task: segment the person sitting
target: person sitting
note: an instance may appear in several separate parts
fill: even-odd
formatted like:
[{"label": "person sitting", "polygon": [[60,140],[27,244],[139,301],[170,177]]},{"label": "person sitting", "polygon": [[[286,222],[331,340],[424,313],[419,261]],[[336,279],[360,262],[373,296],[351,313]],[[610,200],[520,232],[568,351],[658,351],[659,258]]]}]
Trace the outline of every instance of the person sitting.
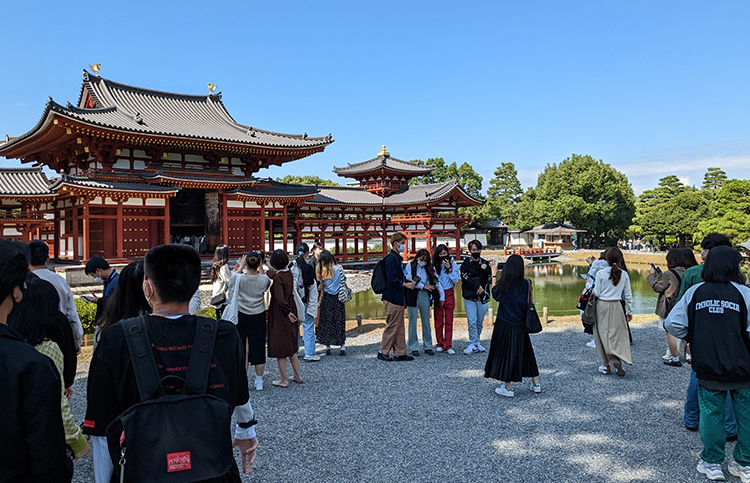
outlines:
[{"label": "person sitting", "polygon": [[[185,379],[197,325],[212,321],[188,314],[189,300],[201,281],[201,258],[194,248],[183,245],[160,245],[149,250],[144,259],[144,279],[142,287],[144,295],[152,309],[151,315],[145,316],[145,324],[157,360],[161,361],[160,376],[173,375]],[[94,436],[105,436],[105,430],[123,411],[141,402],[124,330],[109,329],[102,332],[100,341],[91,361],[87,387],[87,407],[83,433]],[[254,427],[254,414],[250,403],[244,360],[244,351],[235,326],[229,322],[218,319],[211,366],[205,393],[218,397],[234,408],[237,423],[233,445],[240,447],[244,472],[250,473],[258,444]],[[238,467],[234,463],[221,481],[240,482]],[[119,448],[113,444],[110,448],[110,455],[119,455]],[[174,394],[177,388],[165,387],[167,394]]]}]

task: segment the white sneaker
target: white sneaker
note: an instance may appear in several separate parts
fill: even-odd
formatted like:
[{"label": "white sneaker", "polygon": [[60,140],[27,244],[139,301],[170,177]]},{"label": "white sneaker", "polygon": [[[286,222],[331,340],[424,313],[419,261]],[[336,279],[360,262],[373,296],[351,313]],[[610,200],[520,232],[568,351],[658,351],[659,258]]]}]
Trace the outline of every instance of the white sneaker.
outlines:
[{"label": "white sneaker", "polygon": [[256,389],[257,390],[259,391],[263,389],[263,382],[262,378],[260,379],[256,379],[254,385]]},{"label": "white sneaker", "polygon": [[607,365],[600,365],[598,369],[600,373],[608,375],[612,374],[611,368]]},{"label": "white sneaker", "polygon": [[728,470],[732,475],[740,478],[742,483],[750,483],[750,466],[745,466],[741,465],[734,460],[732,460],[728,466]]},{"label": "white sneaker", "polygon": [[443,348],[438,346],[435,348],[435,352],[439,352],[437,353],[443,352]]},{"label": "white sneaker", "polygon": [[721,468],[721,465],[709,463],[705,461],[700,457],[696,468],[699,473],[706,475],[709,480],[718,481],[724,481],[725,477]]},{"label": "white sneaker", "polygon": [[596,347],[595,341],[596,340],[592,338],[592,340],[587,343],[586,344],[587,347],[594,348]]},{"label": "white sneaker", "polygon": [[446,353],[450,355],[455,355],[455,351],[451,348],[447,350]]},{"label": "white sneaker", "polygon": [[502,385],[494,390],[496,393],[502,396],[509,397],[514,397],[514,390],[511,388],[510,390],[506,389],[504,385]]},{"label": "white sneaker", "polygon": [[472,354],[477,353],[479,352],[475,344],[470,344],[463,352],[468,355]]},{"label": "white sneaker", "polygon": [[540,384],[537,383],[537,384],[532,383],[530,386],[530,390],[531,390],[535,393],[541,393],[541,388]]},{"label": "white sneaker", "polygon": [[307,355],[304,356],[304,360],[310,362],[320,361],[321,360],[320,356],[314,354],[309,356]]},{"label": "white sneaker", "polygon": [[476,344],[476,349],[480,352],[484,352],[487,350],[480,344]]}]

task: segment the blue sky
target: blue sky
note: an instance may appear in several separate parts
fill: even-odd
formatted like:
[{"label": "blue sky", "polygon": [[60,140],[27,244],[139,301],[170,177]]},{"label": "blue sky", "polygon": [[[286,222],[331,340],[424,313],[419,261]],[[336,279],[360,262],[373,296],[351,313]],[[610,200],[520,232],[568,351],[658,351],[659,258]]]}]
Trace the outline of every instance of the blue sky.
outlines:
[{"label": "blue sky", "polygon": [[[49,94],[60,103],[77,101],[83,69],[96,62],[102,63],[102,77],[137,86],[193,94],[207,93],[206,82],[216,83],[230,112],[238,122],[264,129],[315,136],[331,133],[336,140],[324,153],[259,173],[263,176],[311,174],[338,180],[330,168],[371,159],[385,143],[390,153],[400,159],[443,157],[447,162],[470,163],[484,178],[484,189],[500,162],[514,162],[524,187],[533,186],[540,170],[573,154],[590,154],[627,174],[637,194],[656,185],[660,177],[674,173],[689,184],[700,184],[706,167],[721,166],[731,177],[750,178],[750,28],[750,2],[632,1],[434,2],[277,1],[257,2],[13,2],[3,7],[2,64],[0,71],[0,136],[23,134],[36,124]],[[17,166],[19,161],[0,159],[0,166]]]}]

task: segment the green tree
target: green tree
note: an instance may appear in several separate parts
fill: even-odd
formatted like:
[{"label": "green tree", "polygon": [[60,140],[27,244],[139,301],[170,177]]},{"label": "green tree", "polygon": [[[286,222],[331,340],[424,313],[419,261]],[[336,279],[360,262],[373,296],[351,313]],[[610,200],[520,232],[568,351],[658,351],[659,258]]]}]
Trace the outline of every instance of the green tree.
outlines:
[{"label": "green tree", "polygon": [[727,181],[727,175],[721,168],[715,167],[709,167],[704,175],[704,180],[701,189],[706,192],[711,194],[708,196],[713,199],[716,191],[722,188],[723,184]]},{"label": "green tree", "polygon": [[513,163],[507,162],[503,162],[494,172],[487,191],[487,198],[483,207],[487,214],[487,218],[500,217],[503,222],[509,226],[515,226],[518,218],[518,203],[523,193],[522,188],[517,176],[517,172]]},{"label": "green tree", "polygon": [[710,204],[711,218],[698,223],[698,231],[700,236],[704,236],[709,233],[714,232],[722,233],[730,237],[734,243],[746,242],[750,237],[750,180],[730,180],[723,183],[722,187],[717,191],[714,201]]},{"label": "green tree", "polygon": [[[433,165],[433,170],[430,174],[413,178],[409,182],[410,185],[417,185],[437,183],[453,180],[457,180],[458,184],[470,195],[479,200],[484,201],[481,192],[483,179],[473,168],[470,164],[465,162],[459,167],[455,161],[447,166],[443,158],[430,158],[425,162],[419,159],[411,161],[424,165]],[[487,220],[486,213],[482,210],[482,206],[476,207],[468,207],[459,209],[459,213],[469,217],[473,220],[472,224],[476,226],[485,224]]]},{"label": "green tree", "polygon": [[594,237],[607,236],[612,237],[622,235],[631,224],[635,210],[635,196],[626,176],[601,160],[596,160],[590,156],[574,154],[559,164],[548,165],[538,177],[537,186],[524,194],[519,204],[519,228],[526,229],[545,222],[567,221],[579,228],[587,230]]},{"label": "green tree", "polygon": [[277,181],[284,183],[293,184],[314,185],[327,186],[340,186],[339,184],[331,180],[321,178],[317,176],[311,175],[288,175],[282,178],[277,178],[276,182]]},{"label": "green tree", "polygon": [[657,187],[651,190],[644,191],[639,198],[636,208],[636,215],[630,228],[633,233],[648,238],[655,236],[663,241],[667,237],[675,237],[679,242],[680,246],[684,246],[688,238],[692,239],[698,228],[698,223],[707,217],[708,209],[708,202],[704,194],[696,188],[683,185],[675,175],[670,175],[660,179]]},{"label": "green tree", "polygon": [[447,166],[443,158],[428,158],[426,162],[418,159],[410,162],[415,162],[421,165],[430,165],[434,167],[431,173],[427,175],[415,177],[409,181],[409,185],[418,185],[438,183],[454,179],[458,176],[458,169],[455,162]]}]

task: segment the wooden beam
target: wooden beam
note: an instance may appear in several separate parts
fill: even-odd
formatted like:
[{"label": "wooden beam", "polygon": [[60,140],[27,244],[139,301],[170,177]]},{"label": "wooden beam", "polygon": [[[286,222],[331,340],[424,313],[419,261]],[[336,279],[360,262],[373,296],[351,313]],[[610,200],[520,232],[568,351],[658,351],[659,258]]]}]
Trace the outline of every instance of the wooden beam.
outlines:
[{"label": "wooden beam", "polygon": [[122,202],[119,198],[117,201],[116,213],[116,255],[118,259],[123,259],[123,239],[124,235],[123,228],[123,209]]}]

